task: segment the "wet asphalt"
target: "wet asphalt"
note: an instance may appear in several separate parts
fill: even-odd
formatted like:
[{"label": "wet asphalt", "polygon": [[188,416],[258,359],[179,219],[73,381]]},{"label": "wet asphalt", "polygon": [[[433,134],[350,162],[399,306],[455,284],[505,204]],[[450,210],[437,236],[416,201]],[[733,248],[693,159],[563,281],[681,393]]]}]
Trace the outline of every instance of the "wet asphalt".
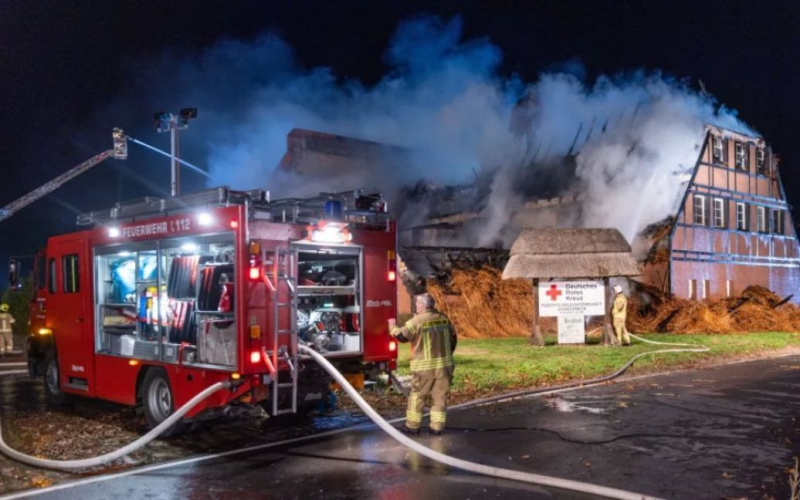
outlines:
[{"label": "wet asphalt", "polygon": [[[443,437],[421,436],[419,440],[437,451],[484,464],[597,483],[665,498],[717,499],[724,498],[789,498],[788,471],[800,450],[800,356],[791,356],[629,380],[543,398],[532,398],[450,412],[447,432]],[[578,494],[478,476],[447,468],[406,450],[374,427],[303,440],[261,450],[139,473],[55,491],[42,490],[35,498],[126,499],[242,499],[259,498],[304,499],[377,498],[384,499],[475,498],[589,498]]]}]

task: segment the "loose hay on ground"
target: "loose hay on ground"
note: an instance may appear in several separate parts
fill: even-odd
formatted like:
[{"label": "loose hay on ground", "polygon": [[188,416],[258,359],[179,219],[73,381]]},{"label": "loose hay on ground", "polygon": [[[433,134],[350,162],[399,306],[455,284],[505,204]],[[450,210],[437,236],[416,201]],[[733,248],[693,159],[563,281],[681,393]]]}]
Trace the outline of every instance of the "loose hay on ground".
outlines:
[{"label": "loose hay on ground", "polygon": [[533,295],[531,282],[524,280],[502,280],[500,271],[489,266],[476,269],[457,269],[452,272],[449,282],[429,282],[426,289],[433,297],[439,310],[448,316],[455,327],[459,336],[465,338],[483,338],[528,336],[532,330]]},{"label": "loose hay on ground", "polygon": [[742,333],[764,331],[800,331],[800,308],[791,303],[778,306],[782,299],[768,289],[758,286],[750,286],[739,297],[700,302],[691,300],[659,297],[647,297],[646,301],[640,296],[631,297],[627,325],[631,332],[665,332],[689,334],[700,333]]}]

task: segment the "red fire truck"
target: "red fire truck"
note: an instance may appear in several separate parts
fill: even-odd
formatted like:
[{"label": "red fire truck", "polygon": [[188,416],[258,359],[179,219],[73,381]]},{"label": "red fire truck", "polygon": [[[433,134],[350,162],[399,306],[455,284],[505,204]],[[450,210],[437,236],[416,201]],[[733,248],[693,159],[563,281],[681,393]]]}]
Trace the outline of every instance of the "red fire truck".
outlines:
[{"label": "red fire truck", "polygon": [[259,403],[272,415],[302,412],[319,403],[328,388],[329,379],[315,364],[298,353],[298,343],[312,346],[354,378],[396,369],[397,346],[388,333],[387,320],[396,316],[396,226],[387,213],[384,197],[356,192],[321,195],[311,199],[270,200],[267,192],[218,188],[181,197],[163,199],[146,198],[80,216],[78,222],[85,230],[51,238],[37,257],[34,273],[36,294],[31,310],[31,332],[27,346],[31,376],[44,376],[47,400],[56,406],[77,395],[142,407],[149,425],[155,426],[209,385],[229,378],[238,381],[234,389],[217,392],[187,414],[185,424],[212,416],[232,403]]}]

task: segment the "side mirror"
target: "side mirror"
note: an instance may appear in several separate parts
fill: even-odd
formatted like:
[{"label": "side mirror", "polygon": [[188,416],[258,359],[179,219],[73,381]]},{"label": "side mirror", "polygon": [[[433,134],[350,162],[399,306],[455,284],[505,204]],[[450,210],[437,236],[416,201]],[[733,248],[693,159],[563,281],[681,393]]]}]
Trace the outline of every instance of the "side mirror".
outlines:
[{"label": "side mirror", "polygon": [[9,259],[9,271],[8,276],[10,287],[14,289],[18,288],[19,284],[19,265],[15,259]]}]

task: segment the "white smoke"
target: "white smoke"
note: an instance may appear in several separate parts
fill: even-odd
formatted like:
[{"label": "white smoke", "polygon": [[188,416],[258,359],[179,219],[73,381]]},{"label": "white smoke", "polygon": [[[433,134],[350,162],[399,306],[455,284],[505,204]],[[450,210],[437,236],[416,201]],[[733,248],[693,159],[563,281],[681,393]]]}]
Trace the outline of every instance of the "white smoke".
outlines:
[{"label": "white smoke", "polygon": [[630,240],[646,226],[671,215],[681,194],[681,173],[693,167],[699,155],[706,124],[715,124],[752,135],[756,134],[724,108],[716,109],[715,102],[708,96],[691,91],[685,84],[654,74],[636,74],[614,79],[602,77],[590,89],[570,75],[544,75],[531,90],[539,96],[541,105],[534,128],[541,143],[554,144],[557,154],[563,154],[574,142],[578,124],[584,124],[577,142],[576,173],[581,182],[583,200],[580,224],[585,227],[616,227]]},{"label": "white smoke", "polygon": [[[717,107],[712,97],[694,92],[683,83],[655,74],[636,73],[598,79],[590,86],[571,74],[544,74],[534,83],[500,75],[501,50],[485,39],[463,40],[459,17],[446,21],[426,16],[400,24],[385,55],[389,70],[379,82],[370,86],[351,80],[338,80],[332,68],[304,68],[296,61],[292,47],[270,32],[252,41],[224,41],[191,56],[169,54],[138,75],[128,101],[154,109],[188,102],[200,108],[200,116],[182,138],[181,150],[206,159],[214,184],[250,189],[265,186],[286,150],[286,134],[295,126],[407,147],[416,152],[414,164],[388,174],[376,167],[377,176],[364,182],[385,188],[412,185],[421,178],[438,184],[468,182],[483,168],[509,176],[494,179],[487,207],[488,221],[478,242],[486,245],[502,232],[512,213],[525,199],[510,175],[528,164],[535,150],[541,168],[559,168],[559,161],[569,150],[581,123],[576,172],[586,196],[580,226],[618,227],[629,240],[641,228],[668,215],[680,187],[675,171],[692,165],[697,156],[705,122],[749,133],[733,112]],[[528,148],[508,130],[512,106],[527,90],[540,98],[534,115],[532,148]],[[324,188],[324,179],[305,179],[295,183],[296,192],[274,193],[279,196],[300,194]],[[162,85],[164,74],[171,74],[170,85]]]}]

